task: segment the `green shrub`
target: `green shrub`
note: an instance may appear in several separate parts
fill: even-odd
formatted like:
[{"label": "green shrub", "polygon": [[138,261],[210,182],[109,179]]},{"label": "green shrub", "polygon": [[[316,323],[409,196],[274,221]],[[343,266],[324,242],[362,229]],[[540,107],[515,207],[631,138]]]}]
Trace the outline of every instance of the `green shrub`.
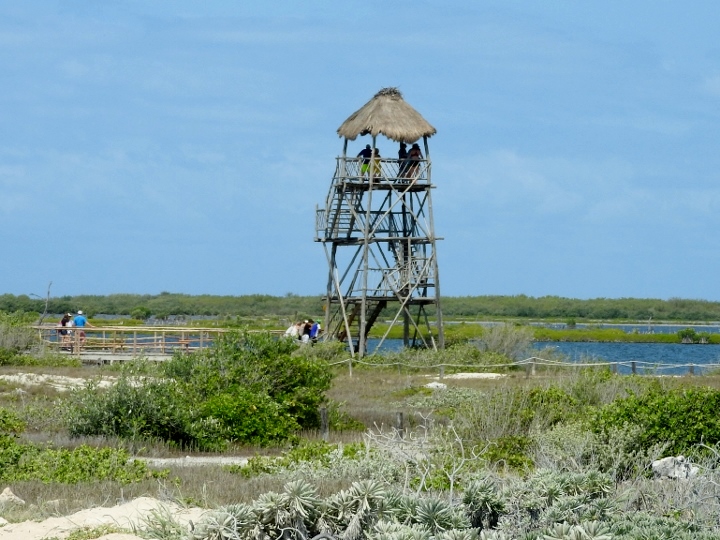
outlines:
[{"label": "green shrub", "polygon": [[13,412],[4,408],[0,408],[0,436],[5,435],[16,435],[23,432],[25,428],[24,422]]},{"label": "green shrub", "polygon": [[73,391],[68,400],[66,416],[67,429],[72,437],[87,436],[98,436],[138,439],[142,438],[163,440],[181,447],[198,445],[201,439],[212,439],[218,437],[203,437],[198,428],[192,405],[172,381],[145,379],[140,383],[123,374],[114,385],[104,391],[91,382],[83,389]]},{"label": "green shrub", "polygon": [[324,392],[329,386],[332,374],[325,361],[292,354],[298,346],[289,340],[276,339],[269,335],[231,332],[222,336],[213,348],[197,354],[178,354],[158,367],[146,362],[132,363],[124,367],[120,378],[113,387],[103,391],[92,384],[70,396],[66,417],[71,436],[94,435],[134,439],[138,438],[163,440],[179,447],[194,447],[204,450],[222,449],[228,441],[265,445],[287,440],[298,429],[319,427],[319,407],[324,401]]},{"label": "green shrub", "polygon": [[261,445],[267,445],[281,442],[289,438],[292,433],[299,429],[297,422],[280,404],[272,400],[269,396],[256,393],[240,387],[234,387],[223,393],[213,397],[204,403],[201,409],[201,416],[218,420],[223,438],[232,442],[240,442]]},{"label": "green shrub", "polygon": [[22,444],[8,440],[0,441],[0,481],[7,482],[30,481],[39,481],[45,483],[54,483],[75,484],[83,482],[111,480],[126,484],[143,480],[150,477],[162,477],[166,473],[151,473],[144,462],[131,460],[125,450],[110,448],[94,448],[83,445],[71,450],[54,448],[43,448],[30,444]]},{"label": "green shrub", "polygon": [[714,389],[698,387],[665,389],[658,381],[653,381],[643,393],[634,394],[614,401],[600,408],[593,417],[591,424],[596,433],[606,433],[613,428],[618,429],[627,424],[634,424],[641,428],[637,442],[643,449],[648,449],[654,445],[665,444],[667,452],[674,455],[689,453],[697,445],[702,442],[711,446],[720,442],[720,417],[717,412],[720,408],[720,391]]},{"label": "green shrub", "polygon": [[51,352],[46,352],[42,354],[32,354],[25,352],[20,352],[7,349],[0,349],[0,365],[15,366],[31,366],[54,367],[82,367],[82,362],[78,357],[65,355]]},{"label": "green shrub", "polygon": [[166,376],[173,377],[185,384],[188,392],[194,394],[194,398],[203,402],[232,388],[242,388],[261,396],[265,395],[281,406],[283,411],[291,415],[300,427],[304,429],[319,427],[319,407],[324,401],[324,393],[330,386],[332,372],[324,360],[294,353],[299,346],[291,340],[279,339],[264,333],[230,332],[220,337],[214,347],[196,355],[177,356],[161,366]]},{"label": "green shrub", "polygon": [[530,469],[533,465],[532,459],[528,454],[531,447],[532,440],[528,437],[520,436],[505,436],[492,441],[483,455],[483,457],[492,463],[502,465],[509,469],[520,471]]},{"label": "green shrub", "polygon": [[363,423],[350,416],[344,409],[345,402],[341,403],[333,401],[329,401],[327,405],[329,420],[329,428],[334,431],[363,431],[367,428]]}]

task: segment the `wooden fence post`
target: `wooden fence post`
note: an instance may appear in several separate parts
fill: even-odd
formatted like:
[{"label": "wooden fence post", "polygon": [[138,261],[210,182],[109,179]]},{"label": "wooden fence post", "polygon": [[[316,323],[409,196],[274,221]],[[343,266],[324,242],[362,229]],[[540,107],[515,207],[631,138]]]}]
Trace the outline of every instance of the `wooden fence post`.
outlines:
[{"label": "wooden fence post", "polygon": [[631,364],[631,371],[633,375],[635,375],[637,374],[637,370],[636,361],[632,361]]},{"label": "wooden fence post", "polygon": [[396,428],[401,439],[405,438],[404,437],[404,417],[403,412],[397,412],[396,415]]},{"label": "wooden fence post", "polygon": [[324,442],[328,442],[329,438],[329,418],[328,411],[326,407],[322,407],[320,410],[321,428],[321,436]]}]

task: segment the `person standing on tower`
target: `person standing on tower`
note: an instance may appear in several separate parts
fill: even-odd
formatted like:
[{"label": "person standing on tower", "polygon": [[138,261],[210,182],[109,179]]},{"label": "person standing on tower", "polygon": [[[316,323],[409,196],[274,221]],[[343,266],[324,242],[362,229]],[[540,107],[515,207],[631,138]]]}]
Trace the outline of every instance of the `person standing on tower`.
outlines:
[{"label": "person standing on tower", "polygon": [[422,153],[418,144],[414,143],[411,148],[408,154],[408,159],[409,165],[408,170],[410,178],[416,179],[420,174],[420,162],[423,158]]},{"label": "person standing on tower", "polygon": [[408,155],[407,146],[405,142],[401,142],[400,147],[398,153],[398,178],[403,179],[406,177],[408,165]]},{"label": "person standing on tower", "polygon": [[372,147],[368,144],[365,148],[358,153],[357,157],[362,158],[360,171],[362,176],[366,175],[368,171],[372,154]]}]

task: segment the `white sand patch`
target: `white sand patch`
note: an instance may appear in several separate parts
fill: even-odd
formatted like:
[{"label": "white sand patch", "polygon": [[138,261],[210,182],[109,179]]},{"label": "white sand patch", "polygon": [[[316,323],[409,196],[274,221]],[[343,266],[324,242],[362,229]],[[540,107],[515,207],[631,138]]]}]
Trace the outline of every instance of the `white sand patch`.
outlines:
[{"label": "white sand patch", "polygon": [[[69,516],[49,518],[40,522],[34,522],[28,521],[20,523],[8,524],[0,528],[0,539],[27,540],[41,540],[48,537],[67,538],[74,530],[86,527],[94,528],[103,525],[112,525],[129,529],[134,525],[142,529],[144,519],[156,511],[164,514],[169,512],[172,517],[183,525],[187,525],[189,521],[197,523],[206,510],[198,508],[183,508],[171,502],[163,502],[147,497],[142,497],[127,503],[112,507],[102,507],[79,511]],[[101,537],[106,540],[134,540],[140,538],[134,535],[120,534],[112,534]]]},{"label": "white sand patch", "polygon": [[[0,380],[24,386],[48,386],[60,391],[67,391],[76,388],[82,387],[87,383],[88,379],[56,375],[52,375],[29,373],[21,373],[10,375],[0,375]],[[97,380],[98,387],[105,388],[111,386],[115,383],[115,378],[102,378]]]},{"label": "white sand patch", "polygon": [[447,379],[496,379],[506,377],[506,374],[490,373],[458,373],[454,374],[446,375],[442,378]]},{"label": "white sand patch", "polygon": [[220,466],[231,465],[246,465],[248,461],[248,457],[221,457],[217,456],[199,457],[186,456],[182,458],[150,458],[138,457],[133,459],[142,461],[151,467],[158,467],[162,468],[170,466],[178,466],[182,467],[201,466],[216,465]]}]

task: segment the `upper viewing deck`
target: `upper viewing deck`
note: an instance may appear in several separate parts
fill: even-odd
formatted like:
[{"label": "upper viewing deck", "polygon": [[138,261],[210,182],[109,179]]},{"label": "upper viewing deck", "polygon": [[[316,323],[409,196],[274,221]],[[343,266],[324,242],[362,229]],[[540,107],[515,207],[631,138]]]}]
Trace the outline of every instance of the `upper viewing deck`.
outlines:
[{"label": "upper viewing deck", "polygon": [[[403,238],[422,243],[432,236],[428,226],[422,226],[425,221],[424,201],[429,190],[434,187],[430,182],[431,164],[430,159],[361,158],[338,157],[331,187],[324,208],[316,208],[316,241],[332,241],[344,243],[357,243],[364,234],[368,225],[375,241],[383,239],[393,241]],[[381,196],[371,205],[369,192],[381,192]]]},{"label": "upper viewing deck", "polygon": [[360,157],[337,157],[335,173],[333,177],[333,184],[350,183],[369,189],[371,179],[373,189],[396,189],[416,191],[424,190],[433,187],[430,182],[431,174],[431,161],[427,159],[420,159],[416,160],[378,157],[366,160]]}]

